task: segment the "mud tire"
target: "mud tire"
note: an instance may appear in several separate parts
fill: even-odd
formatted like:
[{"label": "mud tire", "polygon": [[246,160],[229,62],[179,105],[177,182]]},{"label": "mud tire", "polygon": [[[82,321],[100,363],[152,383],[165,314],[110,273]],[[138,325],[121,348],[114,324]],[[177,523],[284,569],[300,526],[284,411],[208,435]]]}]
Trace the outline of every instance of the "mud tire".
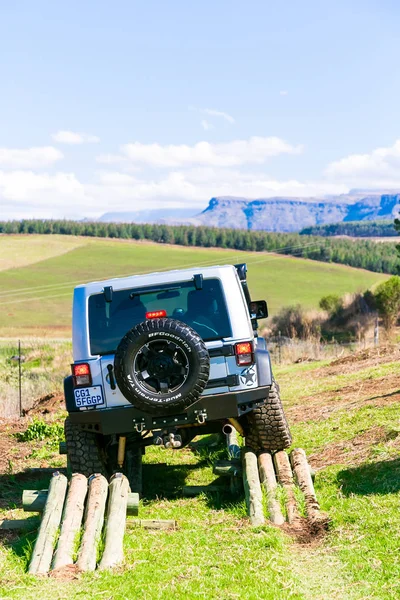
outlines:
[{"label": "mud tire", "polygon": [[292,444],[292,439],[289,427],[284,412],[280,397],[279,387],[274,379],[270,391],[267,401],[260,407],[255,409],[246,415],[245,429],[246,437],[245,436],[246,445],[256,452],[264,450],[275,452],[288,448]]},{"label": "mud tire", "polygon": [[[137,408],[153,415],[175,414],[183,411],[197,400],[203,391],[209,378],[210,364],[209,354],[203,340],[191,327],[177,320],[169,318],[157,318],[142,322],[129,331],[122,339],[116,351],[115,358],[115,375],[118,386],[125,398]],[[177,355],[181,356],[186,363],[186,373],[184,381],[175,387],[175,391],[168,386],[166,391],[158,391],[147,385],[147,381],[157,381],[157,375],[149,376],[150,367],[155,366],[162,356],[167,356],[168,363],[167,368],[173,371],[175,367],[174,362]],[[146,360],[150,353],[149,369],[144,371],[147,375],[147,380],[140,379],[140,368],[136,373],[134,367],[135,361]],[[168,356],[166,350],[145,350],[150,347],[157,347],[157,344],[165,344],[173,346],[172,354]]]},{"label": "mud tire", "polygon": [[87,477],[95,473],[99,473],[107,477],[108,475],[105,463],[103,451],[100,446],[98,434],[83,430],[78,424],[74,423],[67,417],[65,421],[64,427],[67,450],[68,467],[72,473],[81,473]]}]

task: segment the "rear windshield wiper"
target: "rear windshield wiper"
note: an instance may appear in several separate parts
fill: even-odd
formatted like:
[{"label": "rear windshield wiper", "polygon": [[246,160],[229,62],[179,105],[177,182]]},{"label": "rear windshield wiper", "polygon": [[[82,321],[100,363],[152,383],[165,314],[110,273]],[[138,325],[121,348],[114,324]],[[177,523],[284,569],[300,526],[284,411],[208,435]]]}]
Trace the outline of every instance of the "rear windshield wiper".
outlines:
[{"label": "rear windshield wiper", "polygon": [[166,287],[158,288],[153,288],[149,289],[149,288],[138,289],[131,293],[129,297],[132,299],[138,296],[144,295],[147,294],[152,294],[164,292],[167,292],[181,289],[180,285],[179,287],[175,286],[176,287],[172,287],[164,288]]}]

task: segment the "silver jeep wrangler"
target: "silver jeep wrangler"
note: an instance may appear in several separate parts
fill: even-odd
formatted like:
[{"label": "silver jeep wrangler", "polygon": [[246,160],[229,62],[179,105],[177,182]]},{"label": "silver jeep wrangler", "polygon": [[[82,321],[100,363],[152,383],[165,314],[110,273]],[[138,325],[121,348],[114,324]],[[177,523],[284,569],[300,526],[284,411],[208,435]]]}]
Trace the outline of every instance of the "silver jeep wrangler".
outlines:
[{"label": "silver jeep wrangler", "polygon": [[122,469],[132,481],[144,448],[152,443],[174,448],[183,447],[197,435],[235,428],[246,437],[246,444],[257,451],[264,449],[278,451],[291,445],[291,437],[279,396],[279,388],[272,376],[270,358],[264,338],[257,336],[258,319],[267,317],[266,301],[252,301],[247,286],[245,264],[184,269],[119,278],[75,287],[73,305],[73,354],[72,375],[64,380],[66,406],[69,414],[65,424],[68,459],[73,470],[89,475],[95,472],[111,473]]}]

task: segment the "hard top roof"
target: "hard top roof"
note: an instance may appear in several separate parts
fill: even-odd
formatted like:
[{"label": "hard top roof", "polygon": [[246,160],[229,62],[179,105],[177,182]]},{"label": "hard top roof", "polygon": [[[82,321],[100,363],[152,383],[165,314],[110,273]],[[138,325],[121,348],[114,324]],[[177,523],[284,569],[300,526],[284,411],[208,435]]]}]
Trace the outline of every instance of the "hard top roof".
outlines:
[{"label": "hard top roof", "polygon": [[111,286],[116,289],[124,289],[128,287],[132,287],[172,282],[176,281],[189,280],[196,274],[200,273],[207,277],[213,276],[218,277],[229,271],[237,271],[233,265],[216,265],[204,267],[200,265],[191,267],[186,269],[178,269],[147,273],[129,275],[125,277],[119,277],[91,282],[79,285],[74,289],[80,289],[84,288],[89,294],[101,291],[106,286]]}]

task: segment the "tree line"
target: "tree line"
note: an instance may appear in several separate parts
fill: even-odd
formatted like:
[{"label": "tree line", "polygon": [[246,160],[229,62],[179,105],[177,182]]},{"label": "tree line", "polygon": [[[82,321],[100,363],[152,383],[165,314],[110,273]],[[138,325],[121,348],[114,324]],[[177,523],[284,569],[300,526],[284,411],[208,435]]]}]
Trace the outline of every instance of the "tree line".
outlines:
[{"label": "tree line", "polygon": [[343,264],[376,272],[394,274],[398,273],[398,257],[395,244],[387,243],[377,243],[366,240],[352,240],[341,238],[320,237],[311,235],[301,235],[297,233],[276,233],[261,231],[217,228],[200,226],[124,223],[112,223],[59,220],[23,220],[19,221],[0,221],[0,234],[52,234],[142,240],[148,240],[158,243],[175,244],[185,246],[214,247],[260,252],[265,251],[301,257],[319,261]]},{"label": "tree line", "polygon": [[365,221],[343,222],[333,224],[317,225],[304,228],[300,231],[300,235],[334,236],[342,235],[354,237],[391,237],[400,235],[396,230],[393,221],[385,220],[381,220],[379,221]]}]

